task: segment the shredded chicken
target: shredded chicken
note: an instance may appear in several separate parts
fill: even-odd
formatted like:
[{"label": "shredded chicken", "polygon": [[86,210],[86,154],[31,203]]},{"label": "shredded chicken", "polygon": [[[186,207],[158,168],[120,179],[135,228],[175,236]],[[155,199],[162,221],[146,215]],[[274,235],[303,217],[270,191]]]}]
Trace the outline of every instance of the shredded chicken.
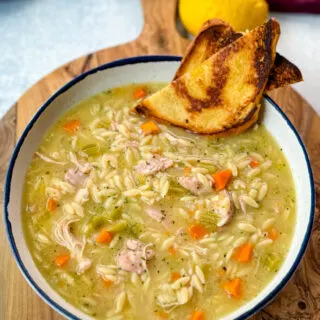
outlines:
[{"label": "shredded chicken", "polygon": [[184,176],[178,178],[178,183],[183,187],[188,190],[193,194],[195,195],[199,195],[208,193],[212,191],[210,187],[210,189],[199,181],[196,176]]},{"label": "shredded chicken", "polygon": [[125,246],[119,253],[117,257],[117,263],[120,268],[127,271],[136,273],[141,274],[147,270],[147,261],[153,258],[154,254],[153,250],[147,248],[152,244],[145,244],[138,240],[128,239],[126,242]]},{"label": "shredded chicken", "polygon": [[157,295],[156,300],[157,305],[158,305],[162,308],[168,311],[172,310],[179,305],[179,303],[177,299],[177,293],[172,287],[170,284],[162,284],[160,287],[160,294]]},{"label": "shredded chicken", "polygon": [[165,220],[166,216],[163,211],[160,210],[156,208],[151,207],[147,207],[146,209],[146,213],[153,219],[159,222],[163,222]]},{"label": "shredded chicken", "polygon": [[72,168],[68,170],[65,175],[65,180],[71,184],[78,187],[82,187],[85,183],[87,180],[88,176],[87,174],[82,172],[79,168]]},{"label": "shredded chicken", "polygon": [[115,284],[119,284],[124,282],[127,278],[125,274],[128,273],[123,270],[117,267],[117,265],[110,264],[108,265],[97,264],[96,267],[96,272],[101,278],[106,280],[106,279],[110,280]]},{"label": "shredded chicken", "polygon": [[91,267],[92,263],[91,259],[87,258],[81,258],[76,268],[77,275],[78,274],[82,274]]},{"label": "shredded chicken", "polygon": [[58,244],[65,247],[70,251],[72,256],[76,256],[76,257],[80,255],[83,248],[83,243],[79,240],[71,233],[70,229],[70,225],[75,222],[79,221],[79,219],[75,217],[64,217],[58,221],[54,230],[54,235],[56,240]]},{"label": "shredded chicken", "polygon": [[89,192],[87,188],[83,188],[78,190],[75,196],[75,202],[80,203],[78,204],[82,204],[88,201],[89,199]]},{"label": "shredded chicken", "polygon": [[111,123],[109,127],[111,130],[118,131],[119,127],[119,123],[114,121],[114,122]]},{"label": "shredded chicken", "polygon": [[78,261],[77,272],[82,273],[86,271],[91,265],[91,260],[83,257],[83,253],[85,246],[86,242],[78,239],[71,233],[70,229],[70,225],[80,220],[79,218],[71,217],[64,217],[58,221],[54,230],[54,235],[56,242],[62,246],[66,247],[70,252],[72,257]]},{"label": "shredded chicken", "polygon": [[229,223],[231,220],[233,216],[234,212],[234,206],[231,199],[230,195],[226,190],[223,192],[225,195],[225,197],[223,201],[218,202],[218,204],[215,211],[219,214],[220,218],[217,224],[218,227],[221,227]]},{"label": "shredded chicken", "polygon": [[160,171],[163,171],[173,166],[174,162],[171,160],[167,158],[159,156],[160,155],[155,155],[152,159],[140,161],[139,164],[134,167],[135,171],[143,175],[151,175],[156,173]]},{"label": "shredded chicken", "polygon": [[82,173],[87,174],[89,173],[92,167],[91,164],[87,163],[82,163],[78,160],[76,156],[73,152],[69,152],[70,161],[76,165],[76,166]]},{"label": "shredded chicken", "polygon": [[157,208],[151,207],[147,207],[145,211],[148,215],[149,216],[156,221],[161,223],[165,226],[164,227],[168,229],[170,225],[168,220],[164,211]]},{"label": "shredded chicken", "polygon": [[64,162],[57,161],[40,153],[41,152],[35,152],[36,155],[44,161],[46,162],[55,164],[60,165],[65,165],[68,163]]}]

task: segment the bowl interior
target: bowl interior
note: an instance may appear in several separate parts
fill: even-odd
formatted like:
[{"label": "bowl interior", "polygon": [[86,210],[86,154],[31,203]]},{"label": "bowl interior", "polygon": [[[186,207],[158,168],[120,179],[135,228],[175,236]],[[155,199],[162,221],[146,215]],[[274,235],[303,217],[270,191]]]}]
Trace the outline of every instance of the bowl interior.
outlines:
[{"label": "bowl interior", "polygon": [[[68,303],[62,298],[50,287],[37,269],[28,250],[22,231],[21,204],[24,177],[32,157],[48,128],[67,110],[76,103],[100,91],[130,83],[161,81],[170,81],[179,64],[179,57],[154,56],[152,57],[141,57],[122,60],[97,68],[75,79],[61,89],[44,104],[27,127],[17,145],[10,164],[7,179],[5,197],[5,210],[7,230],[10,243],[20,269],[29,283],[41,297],[55,309],[67,317],[73,319],[92,319]],[[284,264],[271,282],[262,291],[257,297],[223,319],[240,319],[245,318],[255,312],[274,297],[279,290],[283,287],[297,266],[305,249],[308,240],[313,219],[314,201],[313,183],[309,160],[301,140],[290,122],[270,98],[266,97],[264,101],[265,107],[263,123],[276,140],[282,149],[289,163],[293,175],[297,196],[297,225],[290,250]]]}]

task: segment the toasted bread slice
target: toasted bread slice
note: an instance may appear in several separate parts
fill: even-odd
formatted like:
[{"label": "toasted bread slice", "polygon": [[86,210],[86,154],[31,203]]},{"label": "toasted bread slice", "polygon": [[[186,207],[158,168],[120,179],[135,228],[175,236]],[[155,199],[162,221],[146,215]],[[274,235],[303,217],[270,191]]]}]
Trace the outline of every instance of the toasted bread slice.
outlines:
[{"label": "toasted bread slice", "polygon": [[193,68],[201,63],[217,52],[237,39],[242,35],[235,32],[229,24],[219,19],[213,19],[205,22],[197,35],[188,47],[179,67],[175,75],[174,80],[176,79],[185,73],[191,71]]},{"label": "toasted bread slice", "polygon": [[[204,23],[197,35],[187,48],[187,50],[175,75],[174,80],[186,73],[190,71],[195,67],[223,48],[242,36],[242,33],[236,33],[230,25],[222,20],[218,19],[212,19]],[[236,128],[230,129],[218,135],[223,136],[241,133],[247,129],[258,120],[259,112],[260,108],[256,108],[250,119],[248,117],[244,123]]]},{"label": "toasted bread slice", "polygon": [[288,85],[303,81],[302,75],[298,67],[284,57],[277,53],[274,64],[270,72],[267,84],[265,90],[268,91]]},{"label": "toasted bread slice", "polygon": [[276,45],[281,31],[278,22],[270,19],[267,23],[252,30],[226,46],[197,66],[177,79],[161,90],[142,101],[135,108],[137,112],[165,120],[175,125],[180,126],[198,133],[207,134],[223,135],[233,133],[238,133],[244,130],[255,121],[260,107],[260,101],[267,82],[268,76],[276,55]]},{"label": "toasted bread slice", "polygon": [[[236,33],[228,23],[218,19],[213,19],[206,22],[202,27],[198,34],[189,46],[175,75],[174,79],[176,79],[196,66],[204,61],[224,47],[243,35],[240,33]],[[266,87],[267,91],[295,83],[303,80],[301,72],[295,65],[279,54],[277,54],[275,60],[274,66],[272,67]]]},{"label": "toasted bread slice", "polygon": [[205,22],[199,32],[194,39],[189,45],[178,69],[175,75],[173,80],[174,80],[186,73],[190,71],[195,67],[223,48],[239,38],[243,34],[236,33],[230,25],[222,20],[218,19],[212,19]]}]

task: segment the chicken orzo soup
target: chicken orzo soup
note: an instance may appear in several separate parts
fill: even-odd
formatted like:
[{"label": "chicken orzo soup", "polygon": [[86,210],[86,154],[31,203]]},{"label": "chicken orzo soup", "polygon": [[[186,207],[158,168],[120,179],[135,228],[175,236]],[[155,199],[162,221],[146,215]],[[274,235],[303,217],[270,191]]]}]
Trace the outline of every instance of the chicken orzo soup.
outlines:
[{"label": "chicken orzo soup", "polygon": [[30,251],[37,266],[50,285],[70,303],[96,319],[217,319],[253,299],[273,279],[288,251],[295,225],[295,190],[289,167],[280,148],[261,124],[238,136],[217,139],[193,134],[182,129],[142,118],[130,111],[139,99],[161,88],[163,84],[152,83],[126,86],[100,93],[78,104],[60,118],[46,135],[34,156],[26,176],[22,211],[26,238]]}]

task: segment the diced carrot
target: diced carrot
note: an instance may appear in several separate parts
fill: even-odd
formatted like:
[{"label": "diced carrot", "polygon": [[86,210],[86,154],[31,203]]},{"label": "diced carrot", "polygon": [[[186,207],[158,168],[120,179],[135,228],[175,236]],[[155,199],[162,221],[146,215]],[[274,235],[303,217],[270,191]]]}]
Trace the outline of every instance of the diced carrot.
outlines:
[{"label": "diced carrot", "polygon": [[152,119],[141,124],[141,128],[144,134],[148,135],[151,134],[158,134],[160,132],[160,128],[158,126]]},{"label": "diced carrot", "polygon": [[189,210],[188,213],[190,217],[193,217],[195,213],[195,211],[193,210]]},{"label": "diced carrot", "polygon": [[223,285],[223,288],[230,297],[235,298],[240,298],[242,294],[242,280],[238,278],[235,278],[227,282]]},{"label": "diced carrot", "polygon": [[233,259],[239,262],[246,263],[251,261],[252,260],[253,250],[253,245],[250,243],[246,243],[236,248],[235,249],[233,256]]},{"label": "diced carrot", "polygon": [[275,241],[279,236],[279,234],[277,230],[275,229],[277,228],[272,227],[268,230],[267,235],[267,237],[272,240]]},{"label": "diced carrot", "polygon": [[171,277],[171,282],[173,282],[181,278],[181,274],[178,272],[172,272]]},{"label": "diced carrot", "polygon": [[184,166],[184,176],[189,176],[191,173],[191,168],[186,166],[185,168]]},{"label": "diced carrot", "polygon": [[75,134],[78,129],[80,125],[80,121],[78,120],[73,120],[69,122],[64,125],[63,128],[65,131],[71,134]]},{"label": "diced carrot", "polygon": [[163,319],[167,319],[169,316],[169,314],[163,311],[156,311],[156,315],[161,318]]},{"label": "diced carrot", "polygon": [[193,312],[190,318],[190,320],[204,320],[205,318],[205,313],[203,311],[197,310]]},{"label": "diced carrot", "polygon": [[261,163],[253,158],[251,158],[251,160],[249,164],[252,168],[255,168],[259,166],[260,164]]},{"label": "diced carrot", "polygon": [[137,88],[133,93],[134,98],[136,99],[140,99],[144,98],[147,94],[146,90],[142,88]]},{"label": "diced carrot", "polygon": [[175,256],[176,256],[177,253],[175,248],[172,246],[171,247],[170,246],[168,250],[170,254],[170,255]]},{"label": "diced carrot", "polygon": [[65,254],[63,255],[57,256],[55,259],[55,263],[58,267],[62,267],[66,265],[70,259],[70,254]]},{"label": "diced carrot", "polygon": [[111,287],[113,285],[113,281],[106,277],[102,277],[102,278],[104,282],[107,287]]},{"label": "diced carrot", "polygon": [[53,212],[56,208],[57,207],[57,203],[55,199],[51,197],[50,197],[47,202],[47,209],[49,212]]},{"label": "diced carrot", "polygon": [[109,243],[111,242],[113,237],[111,233],[104,229],[102,229],[96,239],[96,242],[100,244],[104,244]]},{"label": "diced carrot", "polygon": [[217,191],[223,190],[226,186],[231,178],[232,172],[230,169],[226,169],[218,172],[212,175],[213,178],[215,183],[215,187]]},{"label": "diced carrot", "polygon": [[209,233],[208,231],[203,225],[199,224],[193,224],[189,226],[188,231],[189,235],[195,240],[199,240],[203,238],[203,237]]}]

